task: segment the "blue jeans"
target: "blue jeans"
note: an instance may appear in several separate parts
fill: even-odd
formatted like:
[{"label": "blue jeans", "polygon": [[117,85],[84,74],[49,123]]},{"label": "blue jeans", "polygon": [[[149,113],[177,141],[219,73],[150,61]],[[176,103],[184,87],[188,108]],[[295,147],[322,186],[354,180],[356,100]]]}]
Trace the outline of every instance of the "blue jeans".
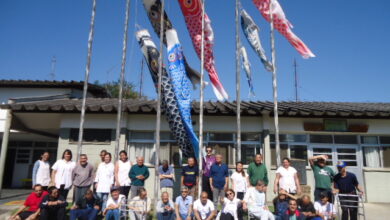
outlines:
[{"label": "blue jeans", "polygon": [[101,207],[102,207],[101,209],[103,212],[106,207],[106,205],[108,198],[109,193],[102,193],[98,192],[97,195],[98,199],[99,198],[102,203]]},{"label": "blue jeans", "polygon": [[110,209],[112,210],[108,210],[106,214],[106,220],[119,220],[120,216],[120,210],[118,209]]},{"label": "blue jeans", "polygon": [[87,208],[85,209],[75,209],[70,211],[70,220],[82,219],[85,220],[95,220],[97,217],[98,212],[100,211],[94,208]]},{"label": "blue jeans", "polygon": [[[157,219],[160,220],[174,220],[175,218],[175,214],[172,210],[171,212],[157,213]],[[181,219],[184,220],[186,219]]]}]

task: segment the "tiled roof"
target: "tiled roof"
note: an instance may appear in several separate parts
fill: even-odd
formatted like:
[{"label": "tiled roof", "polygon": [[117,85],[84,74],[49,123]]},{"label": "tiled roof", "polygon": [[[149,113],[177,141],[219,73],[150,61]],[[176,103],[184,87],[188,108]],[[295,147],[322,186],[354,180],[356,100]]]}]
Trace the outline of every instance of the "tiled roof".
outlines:
[{"label": "tiled roof", "polygon": [[[0,80],[0,88],[3,87],[27,88],[69,88],[78,89],[82,90],[84,85],[84,81],[58,81],[52,80],[54,81],[42,80]],[[109,98],[110,96],[105,88],[102,87],[94,84],[89,83],[88,86],[88,91],[95,96],[101,98]]]},{"label": "tiled roof", "polygon": [[[304,117],[359,118],[386,118],[390,119],[390,103],[364,103],[342,102],[285,102],[283,101],[278,103],[279,107],[278,110],[279,116],[286,117]],[[1,105],[0,107],[10,109],[16,112],[46,112],[71,113],[80,112],[81,108],[81,99],[58,99],[56,100],[35,101]],[[135,100],[127,99],[123,101],[123,111],[134,114],[156,114],[156,100]],[[88,98],[86,102],[87,106],[86,112],[99,113],[116,113],[118,100],[113,98]],[[273,115],[273,103],[266,101],[241,102],[241,115],[246,116]],[[221,115],[232,116],[236,115],[236,106],[235,102],[214,102],[208,101],[204,103],[204,115]],[[192,114],[199,114],[199,102],[193,102]]]}]

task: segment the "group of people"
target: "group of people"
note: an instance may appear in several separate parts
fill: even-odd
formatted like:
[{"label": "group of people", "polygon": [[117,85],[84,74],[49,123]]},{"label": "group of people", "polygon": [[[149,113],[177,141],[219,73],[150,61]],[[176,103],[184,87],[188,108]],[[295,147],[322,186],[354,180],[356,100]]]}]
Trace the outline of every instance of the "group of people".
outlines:
[{"label": "group of people", "polygon": [[[336,211],[332,201],[332,193],[351,194],[364,193],[354,174],[346,171],[346,166],[345,162],[338,162],[337,167],[340,172],[336,175],[332,169],[326,165],[327,156],[323,155],[315,156],[309,159],[314,174],[315,184],[314,196],[315,204],[311,202],[310,196],[303,195],[296,169],[292,167],[288,158],[282,160],[282,165],[276,171],[276,177],[274,181],[273,190],[277,197],[273,200],[274,206],[274,213],[269,209],[266,200],[266,194],[269,183],[267,168],[260,153],[254,156],[254,161],[250,163],[246,173],[242,162],[237,162],[235,171],[229,176],[228,166],[223,161],[222,155],[218,154],[214,155],[212,147],[206,147],[206,154],[203,160],[201,175],[203,187],[199,187],[199,169],[194,158],[188,158],[187,165],[182,167],[180,182],[181,186],[180,195],[173,201],[175,176],[173,167],[165,160],[158,169],[160,184],[160,191],[161,197],[155,207],[158,220],[188,220],[192,219],[201,220],[222,219],[220,220],[242,219],[246,210],[251,218],[264,220],[283,219],[281,220],[320,219],[328,220],[335,218]],[[123,217],[138,220],[144,220],[151,215],[151,201],[144,186],[149,176],[149,169],[144,164],[144,158],[140,156],[136,158],[136,164],[132,164],[128,158],[126,151],[120,151],[119,159],[114,165],[111,161],[111,154],[103,149],[100,153],[101,161],[96,170],[93,165],[89,163],[87,155],[81,154],[77,163],[72,161],[72,154],[71,150],[65,150],[61,158],[50,168],[48,152],[43,153],[40,159],[34,164],[33,173],[33,192],[29,195],[24,204],[10,219],[16,220],[23,219],[65,219],[66,214],[68,192],[73,187],[74,193],[69,215],[71,220],[80,219],[95,220],[99,214],[110,220],[117,220]],[[351,205],[343,208],[342,220],[357,219],[357,209]],[[198,190],[202,190],[198,199]]]}]

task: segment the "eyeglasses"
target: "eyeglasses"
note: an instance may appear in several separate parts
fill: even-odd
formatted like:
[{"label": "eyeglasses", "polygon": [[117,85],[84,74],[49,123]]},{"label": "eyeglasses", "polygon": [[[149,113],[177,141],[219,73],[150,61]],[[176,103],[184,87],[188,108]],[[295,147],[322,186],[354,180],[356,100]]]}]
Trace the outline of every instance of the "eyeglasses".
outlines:
[{"label": "eyeglasses", "polygon": [[235,195],[232,193],[227,193],[227,195]]}]

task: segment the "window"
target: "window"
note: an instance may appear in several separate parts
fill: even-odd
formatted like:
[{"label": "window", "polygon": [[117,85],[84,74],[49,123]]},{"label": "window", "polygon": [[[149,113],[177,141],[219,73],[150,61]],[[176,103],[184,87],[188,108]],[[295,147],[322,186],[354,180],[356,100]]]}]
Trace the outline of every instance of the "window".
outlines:
[{"label": "window", "polygon": [[386,146],[382,148],[383,152],[383,160],[382,158],[383,163],[383,167],[385,168],[389,168],[390,166],[390,146]]},{"label": "window", "polygon": [[337,148],[337,161],[344,161],[347,165],[348,166],[357,166],[357,160],[356,149],[354,148]]},{"label": "window", "polygon": [[361,136],[361,143],[364,144],[378,144],[378,137],[376,136]]},{"label": "window", "polygon": [[261,153],[262,155],[262,150],[259,144],[242,144],[241,147],[241,162],[243,162],[243,164],[247,164],[246,165],[252,162],[256,154]]},{"label": "window", "polygon": [[[279,137],[279,141],[282,142],[306,142],[306,136],[304,133],[303,135],[299,134],[300,135],[292,134],[280,134]],[[273,134],[270,135],[270,140],[271,142],[275,142],[275,135]]]},{"label": "window", "polygon": [[209,133],[209,141],[233,141],[233,133]]},{"label": "window", "polygon": [[378,137],[380,138],[380,143],[383,144],[390,144],[390,136],[382,136]]},{"label": "window", "polygon": [[342,132],[347,131],[347,122],[346,120],[334,119],[324,119],[324,130],[327,131],[337,131]]},{"label": "window", "polygon": [[292,159],[296,159],[305,160],[307,165],[308,162],[307,149],[307,146],[305,145],[290,145],[290,158]]},{"label": "window", "polygon": [[223,163],[225,163],[229,162],[229,164],[233,164],[234,161],[233,160],[234,155],[232,154],[233,153],[229,154],[229,148],[232,149],[233,149],[233,142],[232,144],[222,143],[209,143],[208,145],[213,147],[215,154],[221,154],[223,159]]},{"label": "window", "polygon": [[[276,166],[276,157],[277,159],[276,152],[276,146],[275,144],[271,144],[271,164],[272,166]],[[280,144],[280,158],[283,159],[284,157],[288,157],[288,145],[286,144]]]},{"label": "window", "polygon": [[327,155],[328,156],[328,160],[326,160],[326,164],[329,166],[332,166],[333,164],[333,159],[332,148],[318,148],[314,147],[313,150],[313,156],[323,155]]},{"label": "window", "polygon": [[380,147],[375,146],[371,147],[366,146],[364,147],[363,148],[363,158],[364,166],[367,167],[376,168],[381,166],[379,158],[380,158]]},{"label": "window", "polygon": [[[280,141],[281,154],[281,158],[282,160],[285,156],[286,157],[293,159],[297,159],[304,160],[308,161],[307,152],[307,145],[305,144],[307,141],[307,135],[305,134],[281,134],[279,135]],[[271,133],[270,137],[271,145],[271,164],[272,166],[276,166],[276,158],[275,139],[275,135]]]},{"label": "window", "polygon": [[149,165],[153,165],[155,160],[155,154],[154,147],[154,143],[130,143],[130,147],[129,152],[130,160],[135,162],[136,161],[136,157],[141,156],[143,156],[145,160],[144,159],[145,164]]},{"label": "window", "polygon": [[133,140],[154,140],[154,132],[143,132],[133,131],[131,132],[130,133],[130,139]]},{"label": "window", "polygon": [[334,135],[334,140],[335,144],[357,144],[357,136],[355,135]]},{"label": "window", "polygon": [[333,143],[333,140],[332,135],[310,135],[310,142],[313,143]]},{"label": "window", "polygon": [[[112,139],[112,130],[110,129],[84,129],[83,134],[83,141],[86,142],[110,143]],[[79,129],[73,128],[70,131],[70,136],[69,141],[72,142],[78,142],[79,134]]]},{"label": "window", "polygon": [[256,142],[260,141],[261,134],[259,133],[242,133],[241,136],[241,140],[244,141],[258,141]]}]

